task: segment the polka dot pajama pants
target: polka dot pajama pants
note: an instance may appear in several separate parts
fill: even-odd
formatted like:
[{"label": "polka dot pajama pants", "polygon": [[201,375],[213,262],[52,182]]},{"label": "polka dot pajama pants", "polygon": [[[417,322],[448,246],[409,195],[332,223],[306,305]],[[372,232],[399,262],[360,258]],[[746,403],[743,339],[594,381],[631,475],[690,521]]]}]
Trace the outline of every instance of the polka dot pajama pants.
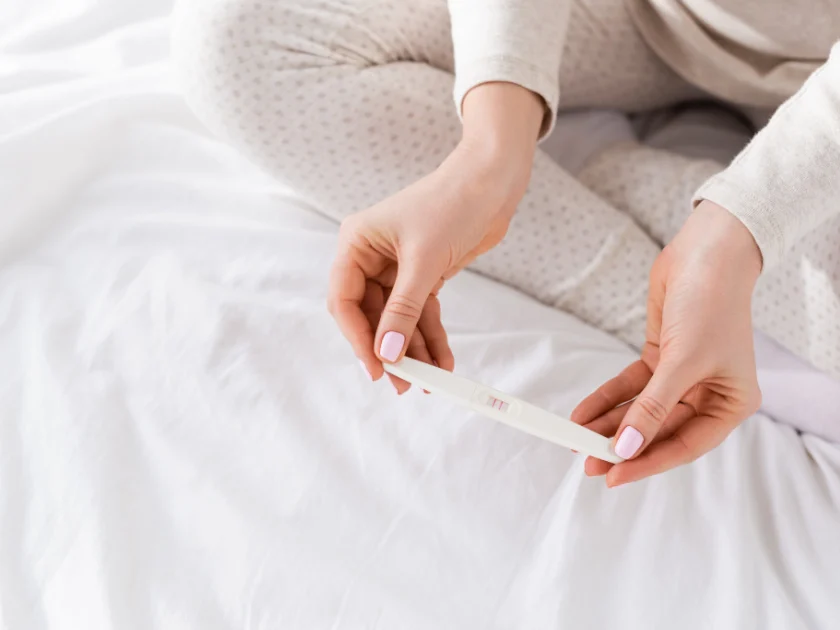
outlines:
[{"label": "polka dot pajama pants", "polygon": [[[189,103],[206,125],[280,180],[288,183],[317,210],[337,220],[387,197],[436,168],[460,139],[460,125],[453,99],[453,54],[446,0],[179,0],[174,13],[173,57]],[[663,244],[676,233],[690,210],[690,197],[702,182],[723,167],[714,160],[692,158],[631,142],[617,145],[590,160],[578,174],[570,174],[540,150],[536,156],[531,183],[503,243],[474,262],[471,269],[519,289],[545,303],[571,313],[639,348],[644,340],[648,273]],[[571,14],[559,80],[563,108],[599,107],[640,112],[703,96],[671,71],[642,42],[619,0],[577,0]],[[840,302],[838,288],[840,220],[802,242],[787,262],[763,275],[755,298],[755,322],[764,332],[817,367],[840,377]]]}]

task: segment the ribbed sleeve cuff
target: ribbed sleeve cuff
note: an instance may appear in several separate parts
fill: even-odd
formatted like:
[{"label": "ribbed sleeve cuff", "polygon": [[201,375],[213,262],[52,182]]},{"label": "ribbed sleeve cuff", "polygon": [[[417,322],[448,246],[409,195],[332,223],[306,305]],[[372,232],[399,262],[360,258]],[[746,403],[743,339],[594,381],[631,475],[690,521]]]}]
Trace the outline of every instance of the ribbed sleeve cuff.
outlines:
[{"label": "ribbed sleeve cuff", "polygon": [[539,95],[544,101],[546,110],[540,133],[541,140],[549,135],[555,123],[559,97],[558,79],[548,74],[532,64],[516,58],[507,56],[496,56],[472,60],[469,64],[459,66],[454,89],[454,99],[459,115],[461,117],[463,100],[469,90],[481,84],[491,82],[510,82],[521,86]]},{"label": "ribbed sleeve cuff", "polygon": [[743,223],[753,236],[761,252],[763,260],[763,270],[767,270],[779,262],[787,249],[783,229],[774,219],[773,205],[770,199],[740,186],[733,181],[738,179],[737,165],[733,165],[726,171],[709,179],[695,194],[693,200],[695,205],[704,199],[712,202],[726,209]]},{"label": "ribbed sleeve cuff", "polygon": [[480,84],[491,82],[506,82],[519,85],[537,94],[543,99],[546,109],[539,138],[544,139],[553,128],[559,100],[559,69],[571,2],[566,0],[448,0],[451,19],[455,76],[454,98],[457,112],[461,116],[463,100],[468,91]]}]

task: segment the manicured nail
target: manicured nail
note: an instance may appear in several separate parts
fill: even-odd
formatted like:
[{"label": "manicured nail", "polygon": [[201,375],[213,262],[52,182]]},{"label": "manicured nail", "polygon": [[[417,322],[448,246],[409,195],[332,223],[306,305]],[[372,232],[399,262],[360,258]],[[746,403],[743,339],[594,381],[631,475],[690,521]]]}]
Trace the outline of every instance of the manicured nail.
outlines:
[{"label": "manicured nail", "polygon": [[364,372],[370,380],[374,380],[372,376],[368,370],[365,364],[362,360],[359,360],[359,364]]},{"label": "manicured nail", "polygon": [[636,453],[641,446],[644,440],[643,436],[638,430],[631,426],[627,426],[622,432],[617,441],[614,449],[616,454],[623,459],[629,459]]},{"label": "manicured nail", "polygon": [[389,331],[383,336],[380,347],[380,354],[385,360],[392,361],[396,361],[402,350],[405,340],[405,336],[401,333],[393,331]]}]

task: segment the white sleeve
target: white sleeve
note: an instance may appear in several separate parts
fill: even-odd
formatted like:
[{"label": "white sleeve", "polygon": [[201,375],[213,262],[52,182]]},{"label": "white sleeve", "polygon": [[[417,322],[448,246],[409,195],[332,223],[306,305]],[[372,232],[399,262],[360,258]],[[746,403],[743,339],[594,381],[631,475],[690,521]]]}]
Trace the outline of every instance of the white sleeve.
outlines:
[{"label": "white sleeve", "polygon": [[448,0],[451,18],[455,60],[455,79],[454,98],[460,116],[463,98],[470,89],[482,83],[500,81],[515,83],[540,95],[547,105],[546,117],[540,135],[545,138],[553,126],[559,98],[559,68],[570,8],[572,0]]},{"label": "white sleeve", "polygon": [[829,218],[840,213],[840,49],[836,43],[827,62],[810,76],[801,89],[778,109],[766,127],[758,133],[726,170],[708,180],[695,194],[695,203],[702,199],[707,199],[725,208],[741,220],[753,235],[762,253],[765,268],[773,266],[797,240]]}]

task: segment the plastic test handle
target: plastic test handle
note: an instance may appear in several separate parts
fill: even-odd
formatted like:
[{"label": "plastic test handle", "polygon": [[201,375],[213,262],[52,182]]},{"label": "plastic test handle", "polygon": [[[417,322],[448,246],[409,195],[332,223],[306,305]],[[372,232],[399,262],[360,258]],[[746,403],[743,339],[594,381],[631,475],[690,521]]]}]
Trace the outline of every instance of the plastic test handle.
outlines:
[{"label": "plastic test handle", "polygon": [[508,394],[489,388],[470,380],[425,363],[406,357],[396,364],[382,364],[386,371],[398,377],[433,393],[442,395],[471,408],[480,414],[548,441],[612,463],[624,461],[613,452],[608,438]]}]

